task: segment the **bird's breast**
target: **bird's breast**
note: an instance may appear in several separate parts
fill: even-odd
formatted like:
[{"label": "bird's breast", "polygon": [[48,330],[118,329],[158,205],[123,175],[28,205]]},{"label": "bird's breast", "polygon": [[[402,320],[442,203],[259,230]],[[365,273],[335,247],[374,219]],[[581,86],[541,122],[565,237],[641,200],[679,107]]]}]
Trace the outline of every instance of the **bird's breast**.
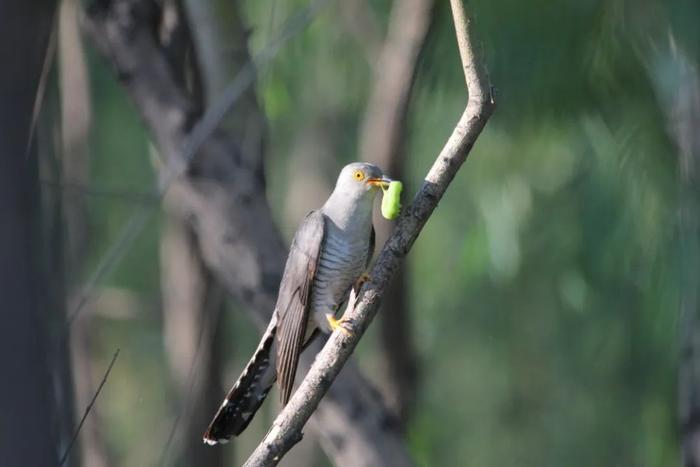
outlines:
[{"label": "bird's breast", "polygon": [[334,307],[344,301],[350,288],[354,282],[363,272],[369,252],[369,235],[360,239],[354,240],[345,236],[340,232],[329,232],[324,241],[311,293],[311,307],[317,322],[322,321],[325,326],[325,314],[332,312]]}]

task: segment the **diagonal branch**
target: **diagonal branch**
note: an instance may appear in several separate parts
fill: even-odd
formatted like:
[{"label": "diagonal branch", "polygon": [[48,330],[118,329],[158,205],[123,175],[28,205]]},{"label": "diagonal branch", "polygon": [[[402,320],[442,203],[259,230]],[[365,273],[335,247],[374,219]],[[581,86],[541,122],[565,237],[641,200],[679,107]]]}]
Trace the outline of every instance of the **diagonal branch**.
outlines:
[{"label": "diagonal branch", "polygon": [[411,205],[406,208],[399,219],[396,228],[382,250],[375,266],[371,272],[371,280],[366,284],[358,301],[345,315],[354,325],[354,331],[351,336],[344,333],[333,333],[323,349],[319,354],[304,380],[287,405],[278,416],[269,432],[244,465],[250,467],[276,465],[284,455],[302,436],[301,430],[342,368],[377,312],[382,295],[401,260],[408,252],[452,180],[467,157],[493,110],[495,104],[490,87],[481,72],[481,66],[476,58],[470,38],[470,21],[466,16],[462,0],[451,0],[455,28],[469,97],[466,109],[426,177]]}]

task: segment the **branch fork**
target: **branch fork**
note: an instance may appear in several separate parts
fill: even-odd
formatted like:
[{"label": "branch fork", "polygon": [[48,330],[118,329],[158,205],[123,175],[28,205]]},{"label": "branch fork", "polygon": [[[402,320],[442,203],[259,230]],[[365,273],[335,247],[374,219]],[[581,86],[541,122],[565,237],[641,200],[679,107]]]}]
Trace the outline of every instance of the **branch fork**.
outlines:
[{"label": "branch fork", "polygon": [[377,312],[384,291],[402,259],[408,252],[452,180],[467,157],[493,111],[495,104],[491,86],[487,82],[481,64],[475,55],[470,36],[470,21],[465,12],[463,0],[451,0],[451,4],[460,54],[469,98],[464,112],[434,163],[410,206],[406,208],[400,217],[394,230],[384,246],[370,274],[371,279],[362,287],[359,297],[345,313],[344,318],[353,323],[353,333],[349,335],[341,332],[333,333],[311,367],[308,373],[284,409],[279,413],[270,430],[246,462],[244,467],[274,466],[302,437],[301,430],[340,371]]}]

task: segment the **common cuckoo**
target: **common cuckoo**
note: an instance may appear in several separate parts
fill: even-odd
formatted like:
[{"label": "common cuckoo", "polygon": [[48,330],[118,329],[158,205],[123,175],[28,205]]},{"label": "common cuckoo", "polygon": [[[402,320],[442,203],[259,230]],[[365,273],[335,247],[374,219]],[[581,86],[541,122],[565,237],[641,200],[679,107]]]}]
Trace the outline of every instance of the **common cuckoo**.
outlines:
[{"label": "common cuckoo", "polygon": [[336,319],[336,313],[347,299],[352,287],[365,270],[374,251],[374,230],[372,224],[373,201],[380,188],[386,188],[392,180],[385,177],[377,166],[366,163],[352,163],[342,169],[333,192],[321,208],[308,214],[295,234],[286,263],[273,316],[254,354],[221,405],[204,436],[204,442],[211,445],[226,442],[232,436],[239,435],[248,425],[276,380],[279,382],[281,404],[285,406],[291,395],[300,354],[317,330],[328,333],[343,326],[343,321]]}]

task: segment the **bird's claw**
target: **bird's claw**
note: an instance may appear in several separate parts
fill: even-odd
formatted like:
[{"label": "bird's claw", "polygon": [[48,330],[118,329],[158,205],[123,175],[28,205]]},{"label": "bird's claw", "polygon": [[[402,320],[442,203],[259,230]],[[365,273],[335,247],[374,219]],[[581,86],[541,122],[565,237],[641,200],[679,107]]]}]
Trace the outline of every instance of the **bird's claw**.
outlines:
[{"label": "bird's claw", "polygon": [[338,329],[345,333],[346,335],[350,336],[353,334],[352,327],[352,322],[348,319],[344,318],[336,319],[333,314],[329,313],[325,315],[330,326],[332,331],[334,331]]}]

